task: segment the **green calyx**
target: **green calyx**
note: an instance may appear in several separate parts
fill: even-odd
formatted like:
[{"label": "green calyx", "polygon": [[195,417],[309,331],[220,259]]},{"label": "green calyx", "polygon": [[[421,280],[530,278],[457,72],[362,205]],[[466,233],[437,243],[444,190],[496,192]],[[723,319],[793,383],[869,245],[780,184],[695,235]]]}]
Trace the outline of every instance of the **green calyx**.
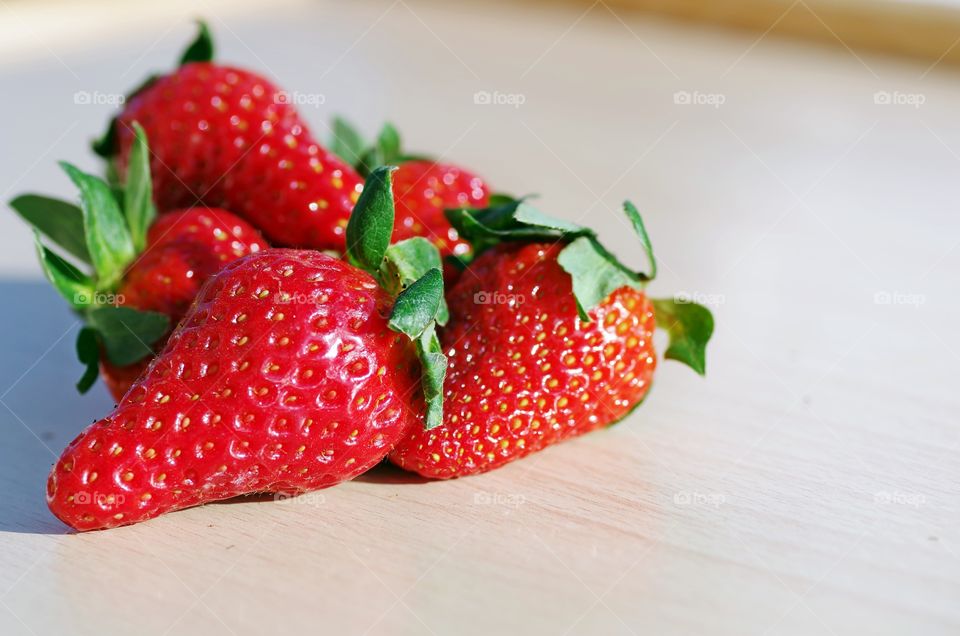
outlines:
[{"label": "green calyx", "polygon": [[[540,241],[565,244],[558,257],[558,263],[571,276],[573,293],[580,318],[587,323],[591,320],[590,312],[616,290],[626,286],[642,290],[656,277],[657,267],[651,243],[639,211],[630,201],[624,201],[624,214],[639,239],[647,264],[647,271],[633,271],[603,246],[593,229],[548,216],[537,210],[525,199],[516,199],[502,195],[494,195],[487,209],[452,209],[446,211],[447,218],[462,237],[471,242],[476,255],[500,243]],[[670,342],[665,357],[683,362],[702,375],[705,371],[705,348],[713,330],[713,319],[708,309],[694,303],[681,305],[668,300],[654,300],[658,326],[668,331]]]},{"label": "green calyx", "polygon": [[[202,20],[197,21],[198,32],[195,38],[187,47],[181,55],[179,62],[179,66],[197,62],[209,62],[213,60],[215,47],[208,25]],[[116,147],[119,121],[115,115],[110,121],[106,130],[100,137],[93,141],[91,147],[96,154],[104,159],[111,160],[116,151]],[[125,103],[145,90],[155,82],[160,76],[156,74],[151,74],[138,86],[126,95]]]},{"label": "green calyx", "polygon": [[392,185],[393,166],[381,166],[372,170],[366,180],[362,194],[350,216],[346,232],[347,258],[350,263],[372,275],[381,286],[396,297],[388,324],[392,330],[406,335],[415,343],[421,363],[421,380],[426,406],[425,429],[440,426],[442,420],[443,398],[442,387],[447,365],[436,334],[436,324],[445,324],[449,314],[445,303],[441,260],[438,250],[427,239],[413,238],[390,245],[395,215]]},{"label": "green calyx", "polygon": [[333,121],[330,145],[331,151],[353,167],[365,178],[369,176],[375,168],[385,165],[402,163],[414,160],[430,160],[426,156],[403,153],[401,137],[395,126],[388,122],[384,124],[373,142],[368,143],[357,129],[343,117],[337,116]]},{"label": "green calyx", "polygon": [[[169,329],[169,318],[163,314],[118,306],[123,302],[115,293],[127,269],[145,247],[147,232],[156,217],[149,168],[149,148],[142,127],[134,123],[135,141],[131,151],[125,187],[115,191],[103,180],[64,162],[60,166],[79,190],[80,206],[34,193],[22,195],[11,200],[10,205],[34,230],[36,248],[43,272],[57,291],[83,319],[86,325],[79,333],[77,343],[78,358],[87,368],[77,387],[85,393],[96,379],[100,351],[111,363],[121,366],[134,363],[152,354],[152,347]],[[62,253],[52,250],[46,243],[55,245]]]}]

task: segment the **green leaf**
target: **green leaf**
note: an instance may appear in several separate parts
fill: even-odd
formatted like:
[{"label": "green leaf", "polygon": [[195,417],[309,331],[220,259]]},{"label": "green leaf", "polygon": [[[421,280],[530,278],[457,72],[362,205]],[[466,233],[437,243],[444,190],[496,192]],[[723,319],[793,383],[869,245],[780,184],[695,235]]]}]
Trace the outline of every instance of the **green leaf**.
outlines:
[{"label": "green leaf", "polygon": [[512,199],[500,197],[495,204],[485,209],[450,209],[445,212],[448,219],[461,236],[472,243],[477,254],[500,242],[513,241],[546,241],[571,240],[579,236],[594,236],[593,231],[588,228],[546,215],[535,208],[524,199]]},{"label": "green leaf", "polygon": [[99,346],[95,330],[90,327],[84,327],[79,331],[76,343],[76,350],[78,358],[85,366],[85,370],[83,375],[76,385],[77,390],[84,395],[93,385],[98,377],[99,367]]},{"label": "green leaf", "polygon": [[145,132],[138,122],[133,122],[134,138],[128,161],[125,187],[123,191],[123,209],[135,251],[139,254],[145,248],[147,233],[157,214],[152,198],[152,185],[150,167],[150,152]]},{"label": "green leaf", "polygon": [[47,248],[42,244],[39,233],[35,230],[35,243],[39,259],[45,275],[54,287],[71,306],[77,309],[83,309],[93,304],[95,289],[92,279],[70,263]]},{"label": "green leaf", "polygon": [[[443,270],[443,263],[439,252],[434,244],[424,237],[412,237],[389,246],[386,252],[384,266],[385,271],[381,279],[388,281],[396,281],[397,292],[410,285],[432,269]],[[445,325],[449,317],[449,312],[445,301],[441,294],[441,303],[436,318],[436,322],[441,325]]]},{"label": "green leaf", "polygon": [[374,170],[367,179],[359,199],[349,219],[346,234],[347,255],[350,262],[376,276],[382,263],[392,235],[395,214],[392,187],[392,172],[397,169],[392,166],[381,166]]},{"label": "green leaf", "polygon": [[76,206],[67,202],[35,194],[23,194],[10,201],[10,206],[27,222],[69,253],[86,263],[90,263],[90,257],[85,243],[82,211]]},{"label": "green leaf", "polygon": [[135,257],[134,246],[123,215],[109,186],[99,178],[85,173],[68,163],[61,162],[61,166],[80,190],[80,196],[85,238],[91,262],[97,275],[98,289],[110,289],[120,281],[126,267]]},{"label": "green leaf", "polygon": [[207,25],[204,21],[197,21],[198,33],[195,39],[187,48],[182,55],[179,64],[181,66],[194,62],[208,62],[212,60],[214,56],[214,46],[211,34]]},{"label": "green leaf", "polygon": [[417,341],[417,348],[421,363],[421,384],[424,394],[426,409],[426,414],[424,426],[425,430],[429,430],[441,425],[443,420],[443,387],[447,366],[447,358],[443,353],[433,325],[430,325],[423,333]]},{"label": "green leaf", "polygon": [[108,123],[107,129],[96,139],[92,142],[91,147],[95,154],[105,159],[111,158],[114,153],[117,140],[117,129],[118,123],[116,117],[112,117]]},{"label": "green leaf", "polygon": [[337,116],[333,119],[331,146],[331,151],[349,165],[355,166],[360,162],[365,150],[366,145],[360,132],[343,117]]},{"label": "green leaf", "polygon": [[514,213],[514,220],[519,224],[528,228],[537,228],[553,230],[561,232],[567,235],[576,235],[578,236],[593,233],[590,229],[568,221],[548,216],[523,200],[519,202]]},{"label": "green leaf", "polygon": [[359,172],[364,175],[371,173],[378,166],[390,164],[396,164],[411,159],[402,155],[401,148],[401,140],[398,130],[388,122],[383,125],[374,144],[370,147],[363,150],[356,165]]},{"label": "green leaf", "polygon": [[644,225],[641,215],[633,203],[628,200],[624,202],[624,210],[634,229],[640,240],[650,266],[650,274],[643,277],[648,281],[652,281],[656,277],[657,271],[657,266],[653,251],[652,245]]},{"label": "green leaf", "polygon": [[676,360],[685,364],[701,375],[705,375],[706,359],[706,347],[714,328],[713,316],[707,308],[695,303],[685,303],[670,298],[666,299],[652,299],[655,311],[657,325],[668,331],[670,341],[664,357]]},{"label": "green leaf", "polygon": [[571,275],[573,291],[581,319],[586,322],[590,322],[589,312],[615,291],[625,286],[631,286],[642,290],[645,280],[624,266],[592,236],[585,236],[576,239],[564,248],[558,256],[558,262],[565,271]]},{"label": "green leaf", "polygon": [[108,359],[114,364],[121,366],[132,364],[154,353],[151,346],[163,337],[169,328],[170,322],[167,316],[157,312],[137,310],[121,306],[117,307],[108,305],[93,307],[88,313],[88,321],[91,327],[95,328],[103,345]]},{"label": "green leaf", "polygon": [[395,331],[406,334],[412,339],[419,338],[424,331],[435,322],[443,299],[443,278],[440,269],[434,268],[426,272],[423,276],[408,287],[398,295],[389,319],[389,327]]},{"label": "green leaf", "polygon": [[385,164],[397,162],[401,159],[401,139],[398,130],[390,123],[388,122],[383,125],[377,139],[377,146],[381,161],[380,164]]}]

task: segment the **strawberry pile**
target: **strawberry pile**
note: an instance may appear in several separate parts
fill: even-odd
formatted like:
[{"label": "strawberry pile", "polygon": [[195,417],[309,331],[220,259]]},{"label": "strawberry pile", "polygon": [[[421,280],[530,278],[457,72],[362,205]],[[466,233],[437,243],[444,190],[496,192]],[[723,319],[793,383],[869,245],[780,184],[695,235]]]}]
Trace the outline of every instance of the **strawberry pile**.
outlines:
[{"label": "strawberry pile", "polygon": [[130,96],[94,149],[108,161],[104,178],[60,164],[78,191],[79,205],[36,194],[19,195],[10,205],[33,229],[43,273],[84,323],[77,336],[77,356],[85,369],[76,387],[86,393],[101,376],[118,405],[71,441],[51,470],[46,493],[51,512],[77,531],[104,529],[139,522],[175,510],[252,493],[298,494],[354,478],[383,460],[435,480],[489,471],[563,440],[616,423],[640,404],[650,389],[657,363],[653,331],[662,327],[670,337],[664,355],[705,373],[705,348],[714,328],[710,312],[697,304],[647,298],[645,288],[656,276],[656,262],[640,213],[627,201],[623,208],[649,264],[644,272],[633,271],[606,249],[592,229],[544,215],[525,200],[492,193],[484,180],[465,168],[402,152],[399,133],[388,123],[369,144],[345,119],[335,119],[329,151],[319,143],[279,87],[251,71],[214,63],[211,36],[203,25],[173,72],[151,78]]}]

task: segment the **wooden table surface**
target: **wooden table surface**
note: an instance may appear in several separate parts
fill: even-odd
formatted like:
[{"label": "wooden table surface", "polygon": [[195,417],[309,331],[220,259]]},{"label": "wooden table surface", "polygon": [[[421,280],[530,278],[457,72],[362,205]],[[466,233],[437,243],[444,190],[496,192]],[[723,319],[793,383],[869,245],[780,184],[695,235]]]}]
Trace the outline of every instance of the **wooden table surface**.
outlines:
[{"label": "wooden table surface", "polygon": [[718,324],[705,381],[674,362],[663,363],[649,401],[620,426],[559,446],[490,474],[450,482],[425,482],[383,467],[351,483],[284,502],[265,500],[210,505],[109,532],[73,535],[46,510],[42,486],[54,456],[79,430],[112,407],[103,387],[82,398],[71,389],[81,370],[72,355],[77,322],[41,280],[26,229],[9,212],[0,218],[0,427],[0,633],[5,634],[571,634],[960,634],[960,481],[958,413],[960,222],[960,83],[954,70],[801,43],[685,25],[608,9],[435,2],[283,3],[269,9],[238,3],[173,1],[154,8],[98,4],[93,16],[74,5],[1,3],[0,191],[5,199],[25,190],[72,194],[56,158],[96,168],[84,145],[107,119],[109,104],[76,104],[78,91],[109,96],[128,89],[150,70],[167,68],[191,33],[189,17],[205,14],[219,38],[221,58],[264,70],[293,92],[323,96],[303,111],[320,135],[333,112],[349,112],[369,131],[388,116],[406,132],[408,144],[473,166],[500,190],[538,193],[547,212],[595,224],[617,251],[639,265],[643,257],[619,217],[619,202],[630,196],[644,212],[662,266],[653,294],[685,293],[712,306]]}]

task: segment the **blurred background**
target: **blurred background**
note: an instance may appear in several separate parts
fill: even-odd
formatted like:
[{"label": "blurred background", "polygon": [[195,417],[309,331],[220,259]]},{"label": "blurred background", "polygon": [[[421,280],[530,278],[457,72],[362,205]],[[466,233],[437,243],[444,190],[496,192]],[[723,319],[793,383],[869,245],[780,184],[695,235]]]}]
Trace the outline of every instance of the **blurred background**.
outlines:
[{"label": "blurred background", "polygon": [[[406,489],[386,479],[338,486],[317,509],[253,503],[188,511],[108,535],[68,538],[42,502],[42,484],[55,452],[113,404],[101,387],[84,399],[73,394],[75,320],[41,278],[28,229],[9,210],[0,215],[0,297],[6,314],[0,330],[0,417],[6,438],[0,446],[0,625],[4,634],[70,632],[60,610],[48,612],[50,590],[83,631],[244,633],[259,628],[305,629],[317,614],[342,633],[486,633],[497,630],[531,633],[728,633],[733,634],[960,633],[960,483],[957,379],[960,251],[960,2],[835,0],[331,1],[166,0],[162,2],[0,0],[0,199],[29,191],[74,196],[56,161],[100,169],[89,148],[124,94],[151,72],[170,69],[201,16],[209,22],[218,46],[217,59],[256,69],[301,98],[301,112],[323,140],[332,115],[344,112],[370,134],[388,119],[404,134],[406,147],[469,166],[499,191],[540,194],[537,205],[549,213],[596,226],[609,246],[639,267],[644,258],[619,215],[625,197],[642,209],[661,266],[653,295],[677,294],[710,306],[718,320],[705,382],[672,362],[663,365],[649,401],[622,426],[542,453],[529,470],[510,467],[479,478]],[[125,607],[94,584],[105,579],[147,592]],[[277,617],[245,581],[267,581],[276,601],[295,605]],[[509,494],[523,506],[477,506],[476,492]],[[342,542],[373,567],[350,576],[353,560],[330,546]],[[146,550],[153,560],[146,570],[132,565]]]}]

